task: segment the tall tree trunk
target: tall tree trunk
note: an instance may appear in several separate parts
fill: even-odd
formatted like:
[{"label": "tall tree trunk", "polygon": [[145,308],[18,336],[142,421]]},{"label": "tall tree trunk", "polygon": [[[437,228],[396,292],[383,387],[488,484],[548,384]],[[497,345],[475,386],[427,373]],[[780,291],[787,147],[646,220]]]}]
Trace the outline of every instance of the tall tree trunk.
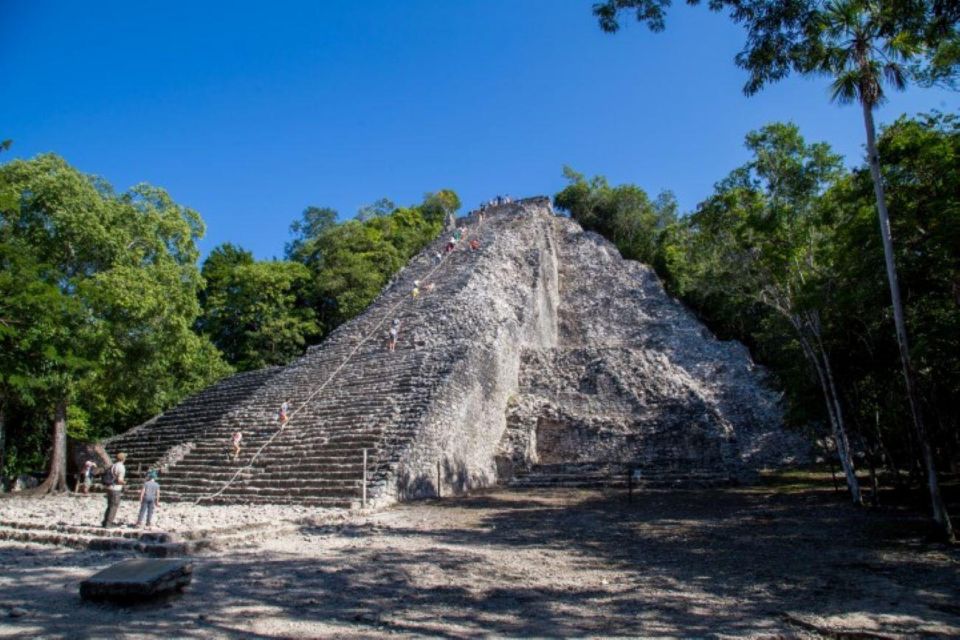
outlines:
[{"label": "tall tree trunk", "polygon": [[871,495],[871,503],[873,507],[878,507],[880,503],[879,492],[879,484],[875,458],[875,451],[871,448],[865,448],[870,474],[872,494]]},{"label": "tall tree trunk", "polygon": [[66,481],[67,451],[67,401],[65,398],[58,401],[55,407],[51,458],[48,476],[32,493],[42,494],[54,492],[63,492],[68,490]]},{"label": "tall tree trunk", "polygon": [[[835,395],[836,391],[826,374],[823,363],[804,332],[802,323],[794,316],[790,320],[797,332],[800,343],[805,354],[815,369],[820,384],[828,414],[833,430],[838,457],[845,474],[850,495],[854,504],[858,506],[862,505],[862,497],[852,458],[848,439],[841,409]],[[821,357],[827,358],[824,352]]]},{"label": "tall tree trunk", "polygon": [[889,466],[894,478],[894,488],[899,491],[903,488],[900,470],[895,458],[892,455],[885,443],[880,426],[880,410],[878,406],[875,410],[875,419],[874,423],[876,435],[876,440],[881,451],[881,461]]},{"label": "tall tree trunk", "polygon": [[932,449],[924,424],[909,354],[909,347],[895,263],[891,229],[886,205],[879,159],[875,138],[875,128],[872,111],[873,104],[861,100],[867,139],[868,160],[874,187],[887,273],[893,309],[896,334],[911,414],[915,432],[925,465],[933,518],[945,539],[951,542],[955,540],[952,524],[940,492]]},{"label": "tall tree trunk", "polygon": [[[6,436],[5,425],[5,406],[2,397],[0,397],[0,473],[2,473],[5,461]],[[0,481],[2,481],[1,477]]]},{"label": "tall tree trunk", "polygon": [[829,356],[822,341],[821,336],[819,316],[814,312],[807,312],[807,321],[810,332],[814,337],[816,345],[819,351],[820,362],[826,377],[827,384],[829,391],[829,399],[833,402],[835,414],[839,425],[839,432],[844,444],[846,455],[850,461],[849,465],[845,468],[848,478],[848,484],[856,487],[856,491],[851,490],[853,500],[858,505],[862,504],[862,498],[859,488],[859,483],[855,474],[855,469],[852,459],[847,431],[839,396],[833,375]]}]

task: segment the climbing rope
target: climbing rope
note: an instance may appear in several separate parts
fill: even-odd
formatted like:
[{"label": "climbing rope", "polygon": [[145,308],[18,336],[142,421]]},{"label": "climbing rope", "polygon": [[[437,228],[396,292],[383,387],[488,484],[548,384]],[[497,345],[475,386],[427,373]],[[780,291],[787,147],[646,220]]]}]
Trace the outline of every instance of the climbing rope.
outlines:
[{"label": "climbing rope", "polygon": [[[393,317],[397,309],[407,301],[407,295],[403,294],[395,304],[391,306],[375,326],[360,340],[322,384],[315,388],[305,400],[292,412],[288,415],[287,419],[257,450],[246,465],[238,468],[230,479],[226,481],[222,487],[214,493],[198,497],[193,504],[207,500],[211,500],[223,494],[241,474],[253,468],[254,463],[260,455],[286,428],[296,414],[306,407],[309,402],[327,386],[350,361],[363,345],[379,332],[380,328],[389,317]],[[419,282],[427,283],[437,271],[446,263],[447,259],[453,255],[453,250],[442,255],[440,260]],[[471,236],[479,240],[485,218],[481,217]],[[462,246],[467,247],[467,235],[461,241]]]}]

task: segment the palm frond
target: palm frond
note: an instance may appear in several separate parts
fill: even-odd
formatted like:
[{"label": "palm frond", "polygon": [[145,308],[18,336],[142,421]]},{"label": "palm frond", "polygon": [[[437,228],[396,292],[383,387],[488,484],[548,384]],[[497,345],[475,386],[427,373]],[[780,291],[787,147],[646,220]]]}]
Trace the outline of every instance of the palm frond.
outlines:
[{"label": "palm frond", "polygon": [[883,66],[883,74],[889,84],[901,92],[906,88],[907,80],[907,74],[904,68],[900,65],[893,62],[889,62]]},{"label": "palm frond", "polygon": [[837,102],[841,104],[849,104],[860,98],[860,74],[854,70],[849,70],[839,74],[831,84],[831,101]]}]

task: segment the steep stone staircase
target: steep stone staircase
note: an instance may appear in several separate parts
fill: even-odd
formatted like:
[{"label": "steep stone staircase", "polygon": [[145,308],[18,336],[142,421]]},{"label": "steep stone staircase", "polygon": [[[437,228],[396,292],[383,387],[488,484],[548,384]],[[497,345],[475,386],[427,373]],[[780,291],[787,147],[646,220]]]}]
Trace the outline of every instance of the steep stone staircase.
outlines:
[{"label": "steep stone staircase", "polygon": [[165,413],[108,441],[108,451],[113,455],[121,451],[127,454],[126,468],[133,486],[137,486],[147,470],[164,468],[165,458],[175,449],[185,450],[195,441],[205,438],[216,425],[279,372],[278,366],[255,371],[237,374],[221,381],[197,394]]},{"label": "steep stone staircase", "polygon": [[[446,305],[467,284],[477,261],[511,216],[490,214],[482,227],[475,218],[461,220],[465,240],[439,263],[435,258],[448,239],[442,236],[411,262],[363,315],[334,332],[326,341],[286,367],[236,375],[203,392],[173,410],[105,444],[110,455],[125,451],[130,482],[128,497],[137,489],[147,468],[162,468],[161,485],[165,500],[196,500],[212,503],[286,503],[340,507],[354,506],[362,499],[364,449],[367,453],[367,489],[371,494],[383,488],[389,473],[398,469],[400,454],[414,435],[432,394],[456,360],[468,333],[457,339],[459,319]],[[386,333],[393,318],[401,320],[401,337],[394,353],[386,350]],[[236,461],[230,456],[230,437],[237,429],[243,433],[242,453]],[[287,398],[291,416],[284,429],[276,420],[278,407]],[[473,251],[466,244],[479,230],[480,251]],[[421,295],[416,299],[410,294],[415,280],[421,281]],[[172,459],[164,460],[176,447],[180,449]]]}]

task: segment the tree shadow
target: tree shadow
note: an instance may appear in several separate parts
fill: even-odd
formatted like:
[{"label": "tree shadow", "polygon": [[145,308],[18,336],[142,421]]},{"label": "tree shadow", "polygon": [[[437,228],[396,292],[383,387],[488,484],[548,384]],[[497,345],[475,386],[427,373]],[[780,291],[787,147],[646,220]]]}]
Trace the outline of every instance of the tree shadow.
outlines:
[{"label": "tree shadow", "polygon": [[[151,603],[122,607],[79,602],[77,566],[94,570],[127,555],[44,550],[12,558],[0,580],[0,605],[21,602],[33,612],[10,623],[22,635],[96,637],[132,634],[180,637],[282,637],[405,634],[428,637],[637,635],[650,636],[699,636],[797,633],[784,616],[819,617],[855,613],[874,619],[896,615],[899,632],[914,633],[924,625],[960,626],[960,611],[953,605],[960,590],[956,551],[924,542],[924,519],[907,512],[854,510],[836,497],[816,493],[798,495],[727,491],[646,493],[627,503],[623,494],[580,491],[502,492],[404,505],[365,520],[337,525],[305,525],[297,532],[304,548],[298,552],[235,549],[226,553],[196,557],[195,581],[186,594]],[[0,561],[12,556],[7,547]]]}]

